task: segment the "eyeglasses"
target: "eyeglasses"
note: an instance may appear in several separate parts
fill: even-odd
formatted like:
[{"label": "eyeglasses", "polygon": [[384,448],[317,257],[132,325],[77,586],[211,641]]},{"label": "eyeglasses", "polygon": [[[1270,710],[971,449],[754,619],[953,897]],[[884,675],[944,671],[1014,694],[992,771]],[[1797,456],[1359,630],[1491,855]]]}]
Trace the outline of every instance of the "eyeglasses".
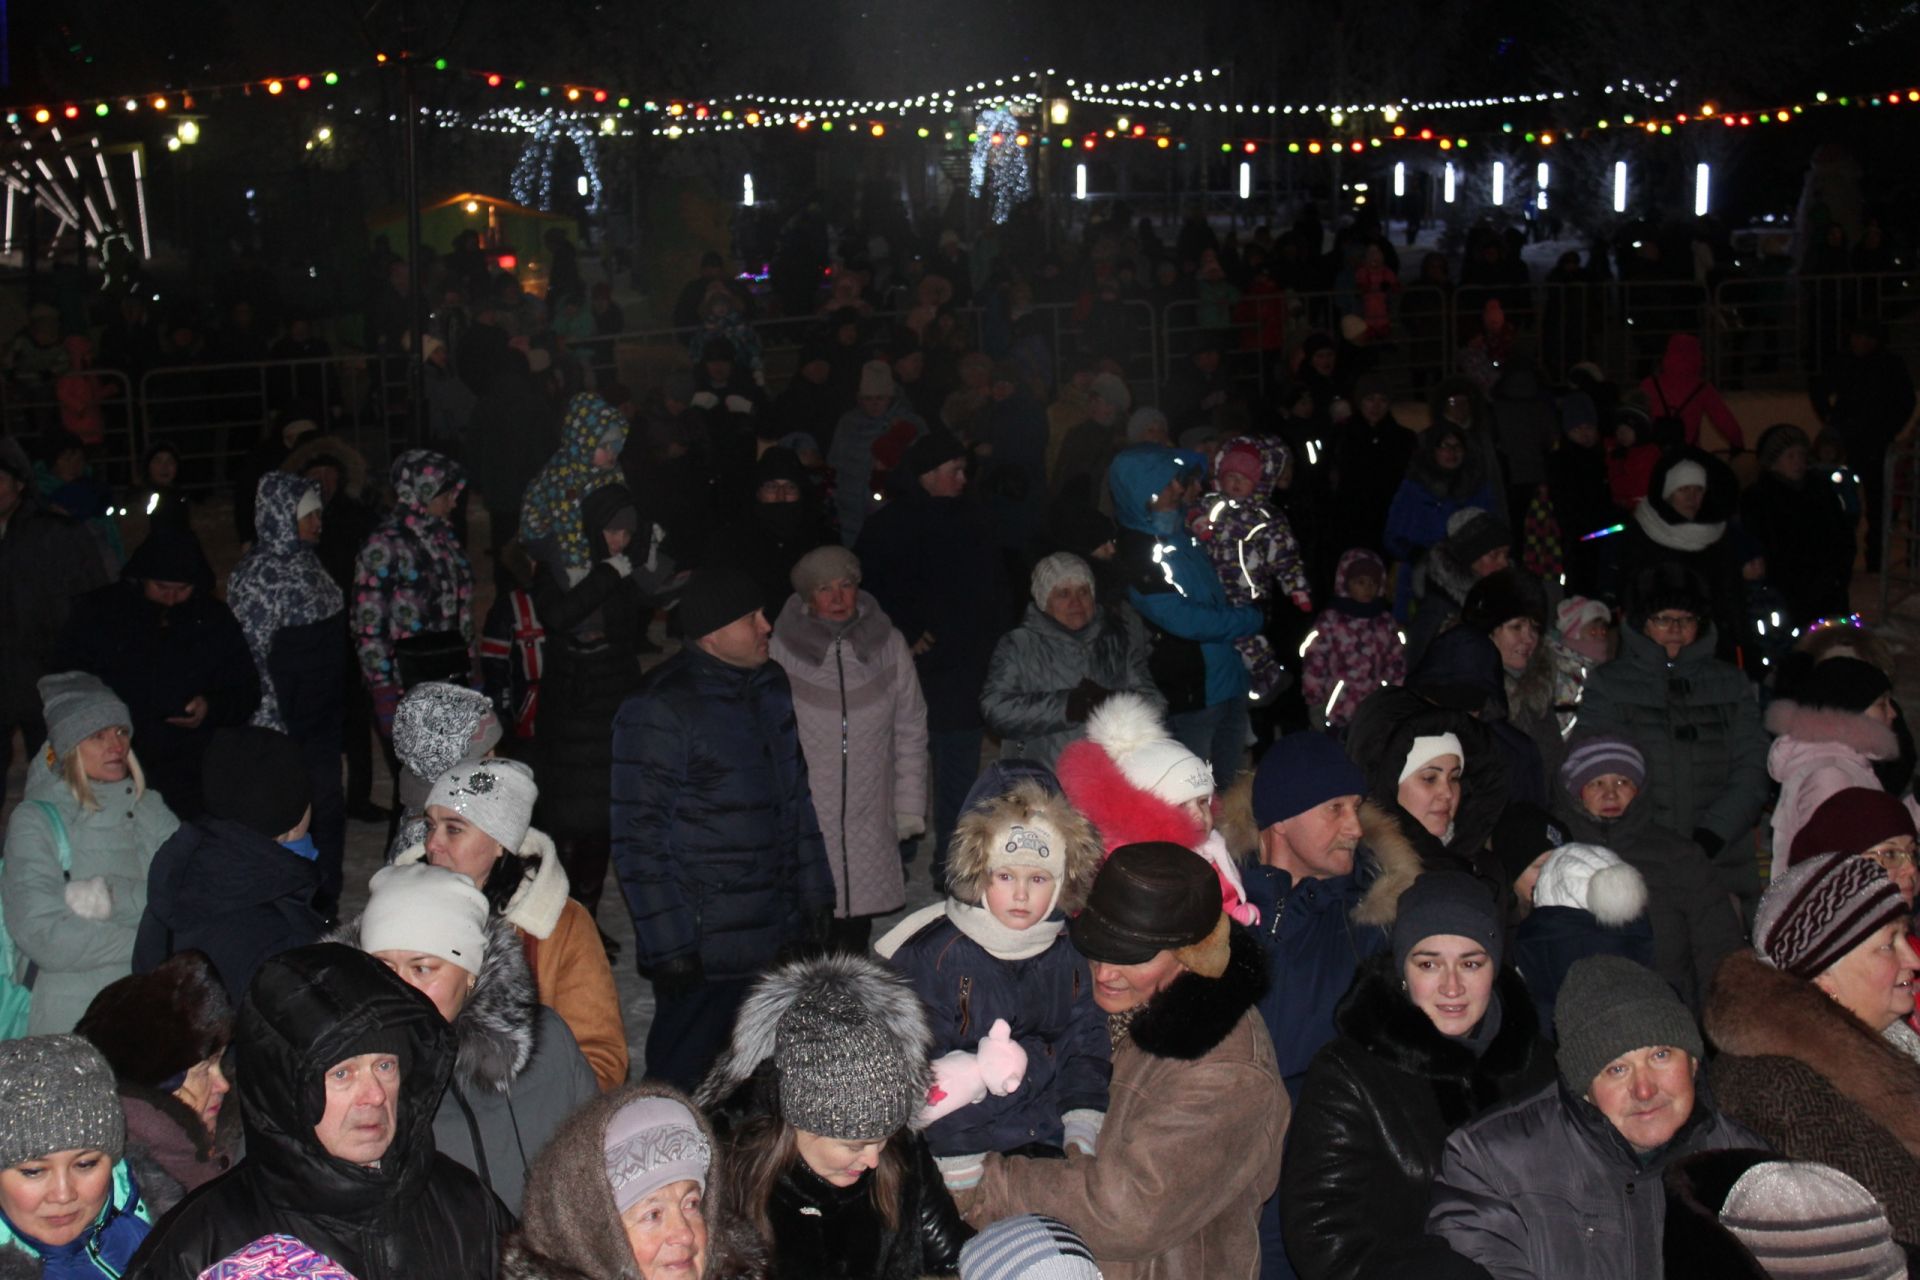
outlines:
[{"label": "eyeglasses", "polygon": [[1897,867],[1914,865],[1916,861],[1915,852],[1911,850],[1891,849],[1870,849],[1865,851],[1865,855],[1875,861],[1884,868],[1890,871]]},{"label": "eyeglasses", "polygon": [[1651,627],[1669,631],[1682,630],[1699,625],[1700,617],[1692,614],[1662,614],[1649,617],[1646,623]]}]

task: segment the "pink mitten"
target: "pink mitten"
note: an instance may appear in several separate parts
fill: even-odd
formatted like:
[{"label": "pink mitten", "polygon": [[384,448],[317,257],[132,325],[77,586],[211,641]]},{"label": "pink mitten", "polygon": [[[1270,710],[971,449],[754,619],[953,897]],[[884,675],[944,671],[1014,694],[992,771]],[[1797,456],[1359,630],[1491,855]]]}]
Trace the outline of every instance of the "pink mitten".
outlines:
[{"label": "pink mitten", "polygon": [[922,1128],[964,1107],[982,1101],[990,1092],[1000,1096],[1012,1091],[1023,1080],[1027,1062],[1026,1051],[1010,1036],[1010,1027],[1004,1019],[997,1019],[972,1053],[956,1049],[931,1063],[933,1081],[917,1124]]}]

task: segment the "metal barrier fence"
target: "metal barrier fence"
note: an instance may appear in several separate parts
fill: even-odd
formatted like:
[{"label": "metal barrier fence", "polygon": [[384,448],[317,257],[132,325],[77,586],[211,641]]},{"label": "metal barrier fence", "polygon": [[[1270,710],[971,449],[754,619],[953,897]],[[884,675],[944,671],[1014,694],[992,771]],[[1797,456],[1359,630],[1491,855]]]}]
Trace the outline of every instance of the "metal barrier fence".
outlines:
[{"label": "metal barrier fence", "polygon": [[[78,379],[91,412],[99,415],[102,439],[91,462],[100,478],[115,486],[130,484],[136,474],[138,457],[137,404],[124,372],[95,369],[67,377]],[[42,394],[22,390],[9,379],[0,379],[0,435],[33,438],[63,427],[68,420],[58,393],[51,386]]]},{"label": "metal barrier fence", "polygon": [[1920,506],[1916,506],[1915,497],[1920,494],[1920,438],[1909,436],[1892,444],[1886,456],[1881,496],[1884,523],[1881,539],[1880,556],[1879,625],[1886,625],[1894,609],[1920,589]]}]

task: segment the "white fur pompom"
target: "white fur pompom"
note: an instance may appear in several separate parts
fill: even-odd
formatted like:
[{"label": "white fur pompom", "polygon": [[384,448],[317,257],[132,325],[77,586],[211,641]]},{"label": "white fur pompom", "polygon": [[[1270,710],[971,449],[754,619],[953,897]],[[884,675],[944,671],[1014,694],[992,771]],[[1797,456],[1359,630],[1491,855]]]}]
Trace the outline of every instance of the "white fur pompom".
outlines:
[{"label": "white fur pompom", "polygon": [[1635,868],[1623,863],[1599,870],[1590,879],[1587,890],[1588,909],[1602,926],[1617,927],[1628,923],[1644,914],[1647,905],[1648,891],[1644,878]]},{"label": "white fur pompom", "polygon": [[1087,719],[1087,737],[1107,751],[1108,755],[1120,760],[1146,745],[1168,738],[1168,731],[1154,706],[1137,693],[1122,692],[1106,697]]}]

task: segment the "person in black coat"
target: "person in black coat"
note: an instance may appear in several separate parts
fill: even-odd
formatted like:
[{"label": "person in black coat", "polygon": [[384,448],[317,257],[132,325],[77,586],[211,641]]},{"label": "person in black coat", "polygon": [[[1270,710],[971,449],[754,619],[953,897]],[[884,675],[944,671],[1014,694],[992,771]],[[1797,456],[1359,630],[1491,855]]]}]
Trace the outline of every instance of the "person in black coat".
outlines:
[{"label": "person in black coat", "polygon": [[945,847],[979,768],[984,728],[978,700],[998,638],[1011,620],[1002,583],[1002,564],[980,510],[961,497],[967,484],[962,447],[950,434],[936,431],[914,441],[896,475],[894,500],[867,519],[854,549],[863,569],[863,585],[910,644],[927,704],[933,802],[931,833],[936,884],[941,882]]},{"label": "person in black coat", "polygon": [[140,741],[149,788],[159,792],[183,821],[201,813],[200,760],[216,728],[247,724],[260,700],[260,683],[243,632],[228,605],[213,595],[213,573],[194,535],[169,526],[156,527],[123,569],[121,581],[94,591],[76,601],[59,644],[73,668],[97,675],[127,703]]},{"label": "person in black coat", "polygon": [[1610,566],[1615,543],[1612,535],[1582,542],[1588,535],[1622,522],[1623,514],[1612,501],[1607,470],[1607,461],[1594,402],[1585,392],[1574,391],[1562,396],[1559,402],[1561,436],[1558,446],[1546,459],[1547,481],[1554,515],[1560,531],[1567,595],[1599,596],[1611,582]]},{"label": "person in black coat", "polygon": [[1728,525],[1736,513],[1739,483],[1725,462],[1689,445],[1665,453],[1651,473],[1647,495],[1625,522],[1616,581],[1619,596],[1654,566],[1673,564],[1691,571],[1707,586],[1716,638],[1716,657],[1733,662],[1741,637],[1748,631],[1743,556]]},{"label": "person in black coat", "polygon": [[[191,1280],[270,1235],[288,1235],[362,1280],[493,1280],[500,1241],[512,1218],[479,1177],[434,1150],[430,1126],[454,1065],[454,1032],[432,1005],[375,958],[340,944],[320,944],[290,951],[263,964],[238,1015],[234,1038],[247,1154],[231,1171],[199,1188],[155,1227],[129,1265],[128,1280]],[[381,1117],[368,1129],[347,1127],[355,1115]]]},{"label": "person in black coat", "polygon": [[1790,626],[1803,627],[1818,618],[1852,612],[1848,587],[1855,555],[1855,524],[1846,514],[1840,495],[1824,470],[1810,470],[1811,444],[1804,430],[1783,422],[1770,427],[1760,435],[1755,450],[1762,469],[1760,476],[1740,497],[1741,521],[1766,560],[1766,580],[1784,595],[1791,611]]},{"label": "person in black coat", "polygon": [[1288,1259],[1300,1280],[1354,1280],[1388,1259],[1425,1248],[1425,1224],[1430,1188],[1448,1135],[1466,1121],[1554,1079],[1553,1049],[1543,1041],[1525,983],[1503,962],[1501,916],[1485,886],[1461,871],[1424,874],[1399,900],[1391,950],[1364,961],[1334,1015],[1339,1035],[1315,1056],[1294,1109],[1279,1196]]},{"label": "person in black coat", "polygon": [[312,793],[300,744],[272,729],[251,727],[217,731],[202,763],[207,813],[182,824],[156,852],[148,874],[147,904],[135,938],[133,972],[150,973],[170,957],[188,949],[205,953],[234,1003],[241,1001],[259,965],[276,954],[320,940],[327,924],[312,903],[322,887],[315,840],[309,832]]},{"label": "person in black coat", "polygon": [[763,451],[752,474],[753,500],[747,514],[731,511],[716,522],[702,563],[745,570],[760,587],[764,612],[769,619],[777,618],[788,597],[792,595],[791,570],[807,552],[833,541],[806,469],[793,450],[778,445]]},{"label": "person in black coat", "polygon": [[1915,383],[1902,357],[1886,348],[1886,327],[1873,317],[1862,316],[1850,325],[1845,348],[1814,381],[1809,394],[1823,425],[1837,432],[1846,448],[1848,463],[1860,477],[1867,516],[1866,565],[1868,573],[1878,572],[1881,564],[1885,456],[1890,444],[1913,417],[1916,401]]},{"label": "person in black coat", "polygon": [[647,1042],[646,1075],[691,1089],[726,1042],[728,1030],[753,976],[794,948],[825,943],[836,895],[814,809],[787,676],[768,656],[769,627],[754,580],[736,570],[713,568],[696,573],[683,592],[677,611],[687,640],[681,650],[648,673],[613,721],[611,825],[612,857],[634,925],[636,961],[655,986],[656,1011]]},{"label": "person in black coat", "polygon": [[1330,482],[1333,535],[1330,548],[1335,554],[1358,546],[1384,553],[1383,537],[1390,507],[1408,471],[1416,446],[1416,435],[1398,422],[1393,415],[1386,381],[1374,374],[1357,379],[1354,389],[1359,408],[1350,416],[1331,425],[1332,464]]},{"label": "person in black coat", "polygon": [[622,484],[606,484],[592,491],[581,501],[581,522],[594,556],[593,566],[577,581],[557,563],[541,564],[531,591],[546,634],[536,749],[541,790],[535,823],[552,838],[568,877],[571,895],[594,915],[605,883],[610,853],[609,832],[611,724],[622,703],[640,684],[639,654],[646,618],[628,550],[644,556],[644,547],[632,547],[639,523],[631,495]]}]

